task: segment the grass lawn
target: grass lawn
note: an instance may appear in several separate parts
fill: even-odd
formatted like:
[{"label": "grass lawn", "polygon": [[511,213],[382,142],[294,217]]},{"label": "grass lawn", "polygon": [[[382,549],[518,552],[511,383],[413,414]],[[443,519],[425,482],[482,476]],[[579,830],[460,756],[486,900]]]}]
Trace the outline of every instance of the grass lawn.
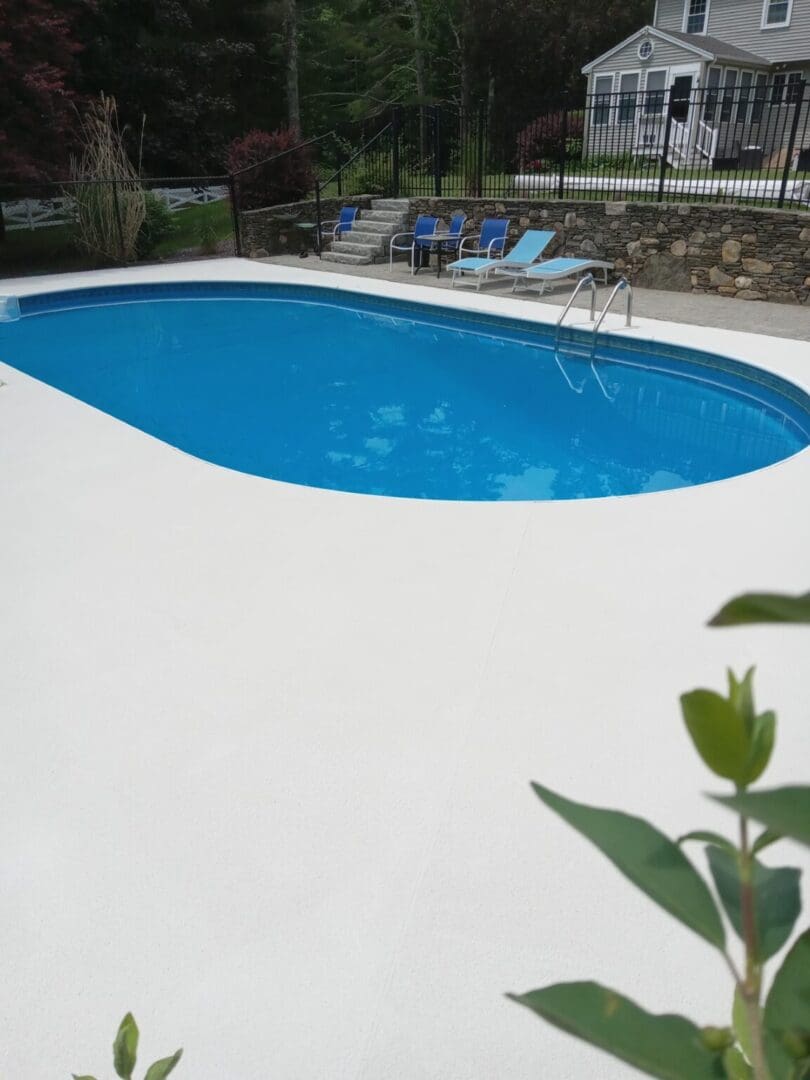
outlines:
[{"label": "grass lawn", "polygon": [[[30,230],[23,229],[6,232],[4,241],[0,243],[0,277],[84,270],[110,264],[100,262],[76,245],[76,228],[70,224]],[[230,201],[224,200],[182,210],[172,214],[175,231],[158,244],[155,250],[144,261],[170,259],[181,252],[201,250],[201,234],[204,226],[210,223],[212,244],[217,244],[233,235]]]}]

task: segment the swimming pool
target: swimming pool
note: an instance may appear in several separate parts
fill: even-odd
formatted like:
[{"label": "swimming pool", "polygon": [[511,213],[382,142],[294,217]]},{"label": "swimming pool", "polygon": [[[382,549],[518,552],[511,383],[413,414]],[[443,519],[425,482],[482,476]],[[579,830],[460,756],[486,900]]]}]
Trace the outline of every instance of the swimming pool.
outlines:
[{"label": "swimming pool", "polygon": [[310,286],[211,282],[102,287],[22,297],[19,320],[0,323],[0,360],[201,459],[245,472],[298,484],[368,494],[450,500],[550,500],[634,494],[705,483],[766,467],[810,445],[810,399],[801,389],[759,369],[679,347],[601,338],[592,363],[590,334],[566,330],[556,351],[549,328],[509,319]]}]

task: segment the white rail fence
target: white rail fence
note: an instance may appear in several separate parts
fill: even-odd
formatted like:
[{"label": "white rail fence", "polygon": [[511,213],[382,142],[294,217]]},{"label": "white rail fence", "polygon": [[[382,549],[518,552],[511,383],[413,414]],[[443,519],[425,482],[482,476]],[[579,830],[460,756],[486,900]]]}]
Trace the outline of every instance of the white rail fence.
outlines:
[{"label": "white rail fence", "polygon": [[[8,231],[25,229],[29,230],[70,224],[75,221],[74,200],[69,196],[41,199],[26,199],[3,202],[2,207],[5,227]],[[204,187],[154,188],[151,193],[163,199],[171,212],[178,212],[193,206],[202,205],[226,199],[229,193],[226,185]]]}]

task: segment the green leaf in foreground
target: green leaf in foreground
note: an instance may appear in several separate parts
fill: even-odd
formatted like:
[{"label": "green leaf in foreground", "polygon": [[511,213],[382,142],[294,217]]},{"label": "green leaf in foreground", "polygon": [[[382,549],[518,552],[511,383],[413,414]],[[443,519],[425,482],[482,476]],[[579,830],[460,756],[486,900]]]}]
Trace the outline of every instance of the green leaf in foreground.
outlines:
[{"label": "green leaf in foreground", "polygon": [[740,1050],[736,1047],[731,1047],[724,1052],[723,1059],[723,1063],[725,1070],[725,1074],[728,1080],[753,1080],[753,1072],[751,1067],[747,1062]]},{"label": "green leaf in foreground", "polygon": [[731,796],[711,796],[716,801],[741,814],[763,823],[768,829],[810,846],[810,786],[789,786],[781,788],[761,790],[754,792],[741,792]]},{"label": "green leaf in foreground", "polygon": [[124,1080],[130,1080],[135,1067],[139,1034],[137,1025],[131,1013],[127,1013],[120,1025],[113,1045],[114,1065],[117,1075]]},{"label": "green leaf in foreground", "polygon": [[649,1075],[664,1080],[720,1080],[725,1076],[720,1053],[705,1046],[700,1028],[685,1018],[675,1015],[655,1015],[647,1012],[625,997],[594,982],[576,982],[559,984],[520,995],[507,995],[510,999],[528,1008],[555,1026],[608,1052]]},{"label": "green leaf in foreground", "polygon": [[774,1080],[780,1080],[791,1075],[795,1053],[793,1049],[795,1043],[809,1045],[810,1035],[810,930],[807,930],[796,940],[775,976],[767,998],[764,1013],[764,1025],[766,1033],[766,1055]]},{"label": "green leaf in foreground", "polygon": [[91,1076],[87,1075],[80,1076],[77,1074],[72,1074],[73,1080],[95,1080],[95,1078]]},{"label": "green leaf in foreground", "polygon": [[755,855],[774,843],[783,838],[781,834],[766,828],[754,842],[751,848],[751,853]]},{"label": "green leaf in foreground", "polygon": [[699,689],[681,695],[681,704],[684,721],[697,751],[708,768],[717,775],[734,781],[739,784],[744,784],[750,750],[749,735],[743,718],[728,700],[714,691]]},{"label": "green leaf in foreground", "polygon": [[[789,938],[801,910],[801,898],[799,882],[801,871],[795,868],[768,868],[754,859],[752,863],[752,880],[754,891],[754,905],[758,947],[758,959],[763,962],[779,951]],[[706,849],[709,865],[718,893],[732,925],[740,938],[744,940],[741,910],[741,885],[738,857],[721,848],[711,846]]]},{"label": "green leaf in foreground", "polygon": [[179,1061],[182,1055],[182,1049],[180,1049],[173,1055],[155,1062],[151,1065],[146,1074],[144,1080],[164,1080],[172,1071]]},{"label": "green leaf in foreground", "polygon": [[534,782],[532,787],[542,801],[593,843],[639,888],[666,910],[714,946],[724,949],[725,937],[720,916],[707,886],[678,845],[644,820],[621,812],[591,807],[567,799]]},{"label": "green leaf in foreground", "polygon": [[718,613],[710,620],[708,626],[721,627],[745,624],[778,623],[810,623],[810,593],[797,596],[766,593],[750,593],[735,598],[722,607]]},{"label": "green leaf in foreground", "polygon": [[719,834],[706,830],[696,830],[678,837],[677,843],[680,845],[688,841],[705,842],[725,849],[732,853],[737,854],[737,849],[733,843]]}]

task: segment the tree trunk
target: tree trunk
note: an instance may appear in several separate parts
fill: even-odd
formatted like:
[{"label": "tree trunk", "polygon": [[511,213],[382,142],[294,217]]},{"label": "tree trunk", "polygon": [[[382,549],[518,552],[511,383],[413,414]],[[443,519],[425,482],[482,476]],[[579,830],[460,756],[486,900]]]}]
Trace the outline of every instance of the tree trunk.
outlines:
[{"label": "tree trunk", "polygon": [[423,30],[420,0],[406,0],[411,20],[414,43],[414,57],[416,92],[419,105],[419,135],[420,159],[424,160],[427,153],[427,139],[426,118],[424,106],[426,101],[427,95],[425,52],[422,38]]},{"label": "tree trunk", "polygon": [[288,124],[289,128],[300,135],[301,129],[299,85],[298,19],[297,0],[285,0],[284,39],[286,58],[286,81]]}]

